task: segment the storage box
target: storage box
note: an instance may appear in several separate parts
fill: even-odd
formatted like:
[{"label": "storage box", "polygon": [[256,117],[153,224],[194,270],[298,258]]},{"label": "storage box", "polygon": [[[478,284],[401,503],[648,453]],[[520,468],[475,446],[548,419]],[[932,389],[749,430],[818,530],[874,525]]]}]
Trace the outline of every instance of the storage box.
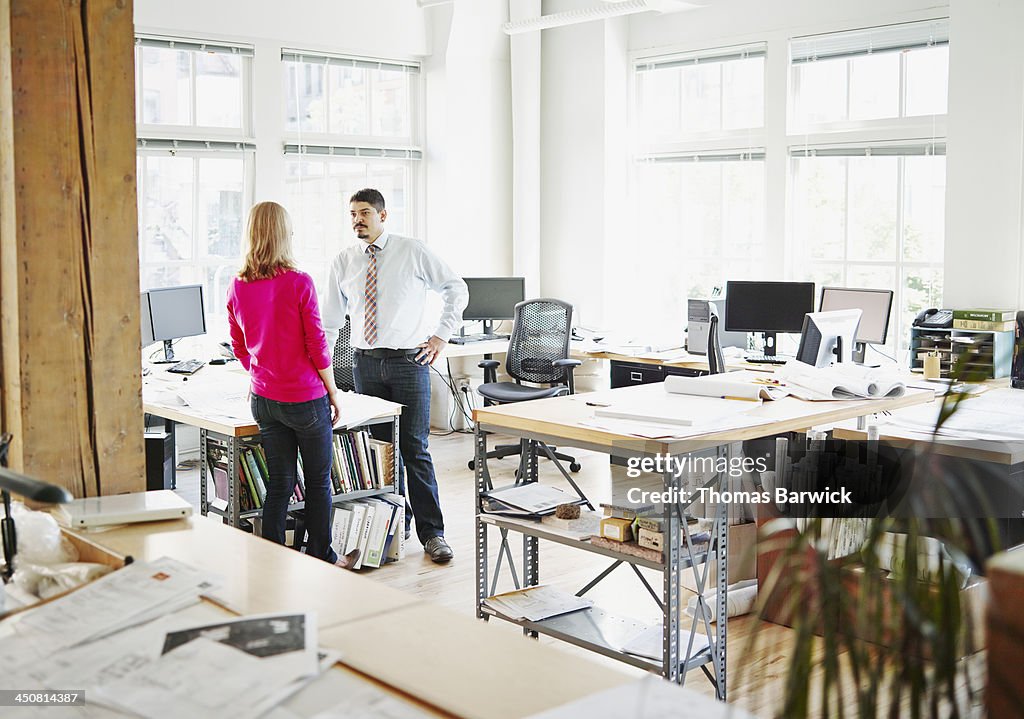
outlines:
[{"label": "storage box", "polygon": [[[728,583],[732,584],[747,579],[754,579],[757,575],[757,526],[753,523],[731,525],[728,528]],[[691,591],[696,592],[696,584],[692,571],[687,570],[682,572],[682,585]],[[707,581],[713,582],[717,572],[717,562],[713,562]],[[702,572],[704,566],[698,565]]]},{"label": "storage box", "polygon": [[[78,550],[80,562],[100,564],[117,569],[121,568],[132,561],[132,558],[117,554],[86,537],[65,528],[61,528],[62,535]],[[0,610],[0,618],[4,618],[25,610],[37,607],[60,598],[85,585],[81,585],[74,589],[55,595],[30,605],[16,608],[6,612]]]},{"label": "storage box", "polygon": [[628,519],[613,517],[606,517],[601,522],[601,536],[608,539],[621,542],[626,542],[632,540],[632,520]]},{"label": "storage box", "polygon": [[640,528],[638,534],[638,542],[640,546],[660,551],[664,551],[664,533],[657,531],[653,531],[646,528]]}]

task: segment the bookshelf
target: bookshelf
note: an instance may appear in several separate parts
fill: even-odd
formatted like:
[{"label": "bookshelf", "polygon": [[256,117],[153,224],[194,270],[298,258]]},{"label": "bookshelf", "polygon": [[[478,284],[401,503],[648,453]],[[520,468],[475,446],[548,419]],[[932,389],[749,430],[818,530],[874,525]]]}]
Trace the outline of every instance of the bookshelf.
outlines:
[{"label": "bookshelf", "polygon": [[1013,331],[997,331],[954,329],[938,329],[915,327],[911,329],[910,366],[912,371],[923,372],[923,359],[928,352],[936,352],[940,359],[940,377],[949,377],[952,368],[963,358],[964,372],[979,379],[991,379],[1009,376],[1014,338]]},{"label": "bookshelf", "polygon": [[[200,426],[200,507],[202,515],[213,514],[223,517],[226,523],[238,529],[250,523],[257,529],[262,515],[262,501],[254,501],[251,487],[255,485],[259,494],[259,483],[248,460],[251,456],[260,470],[259,456],[262,451],[258,430],[253,424],[226,432]],[[392,424],[392,440],[387,446],[391,449],[387,464],[388,481],[381,475],[380,468],[367,474],[368,465],[357,465],[359,446],[345,438],[354,438],[366,429],[335,429],[335,465],[332,469],[332,505],[398,492],[398,414],[388,414],[365,421],[363,425]],[[289,505],[289,511],[304,509],[304,501],[296,497]],[[261,474],[264,485],[267,478]]]}]

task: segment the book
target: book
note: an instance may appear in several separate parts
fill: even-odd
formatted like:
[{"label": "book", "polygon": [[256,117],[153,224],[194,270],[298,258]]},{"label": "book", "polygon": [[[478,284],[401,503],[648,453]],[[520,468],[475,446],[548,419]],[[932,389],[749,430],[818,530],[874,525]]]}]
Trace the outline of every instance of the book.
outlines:
[{"label": "book", "polygon": [[347,505],[353,513],[353,517],[348,532],[345,543],[343,554],[347,554],[357,548],[358,548],[363,526],[363,522],[366,512],[366,506],[360,503],[352,503]]},{"label": "book", "polygon": [[367,557],[369,540],[376,512],[376,504],[368,502],[358,502],[365,507],[365,513],[359,539],[358,547],[361,551],[359,556],[353,568],[357,570],[363,566]]},{"label": "book", "polygon": [[401,494],[383,495],[382,500],[394,506],[395,510],[389,530],[389,535],[385,551],[385,558],[389,561],[397,561],[405,557],[405,501]]},{"label": "book", "polygon": [[259,500],[260,507],[265,501],[267,493],[266,484],[256,461],[254,451],[250,448],[246,448],[242,450],[242,455],[248,466]]},{"label": "book", "polygon": [[383,560],[384,547],[387,537],[389,527],[394,511],[393,505],[376,499],[371,499],[367,501],[375,506],[374,519],[371,528],[366,551],[367,555],[363,565],[376,568],[380,567]]},{"label": "book", "polygon": [[335,510],[331,536],[331,545],[335,552],[340,556],[344,554],[345,547],[350,527],[353,520],[353,510],[349,508],[339,506]]},{"label": "book", "polygon": [[987,322],[1007,322],[1015,319],[1017,310],[1009,309],[975,308],[971,309],[953,310],[953,317],[954,321],[958,319],[963,320],[975,320]]},{"label": "book", "polygon": [[208,481],[212,483],[213,492],[211,494],[209,484],[207,501],[210,506],[222,510],[226,510],[229,490],[228,483],[230,481],[229,474],[229,469],[226,464],[216,461],[211,458],[208,462]]},{"label": "book", "polygon": [[393,484],[393,476],[394,472],[393,455],[394,448],[391,442],[375,439],[371,437],[368,440],[371,452],[377,468],[378,488],[388,486]]},{"label": "book", "polygon": [[1006,331],[1013,331],[1015,327],[1015,320],[999,322],[978,320],[962,319],[954,319],[953,324],[954,329],[997,332]]},{"label": "book", "polygon": [[239,461],[244,479],[244,486],[248,488],[249,494],[252,501],[252,508],[257,509],[262,508],[262,503],[259,495],[257,491],[256,484],[243,452],[239,457]]}]

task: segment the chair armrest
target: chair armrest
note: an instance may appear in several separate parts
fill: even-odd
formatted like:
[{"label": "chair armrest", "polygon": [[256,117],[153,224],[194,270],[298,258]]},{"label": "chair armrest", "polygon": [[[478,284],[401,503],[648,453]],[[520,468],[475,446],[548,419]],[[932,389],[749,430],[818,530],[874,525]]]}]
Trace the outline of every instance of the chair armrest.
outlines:
[{"label": "chair armrest", "polygon": [[581,360],[569,358],[557,359],[552,361],[552,367],[565,368],[566,372],[567,385],[569,390],[569,394],[575,394],[574,377],[574,369],[582,364]]},{"label": "chair armrest", "polygon": [[488,360],[483,360],[478,363],[478,367],[484,370],[484,383],[493,383],[497,381],[497,369],[501,363],[499,360],[490,359]]}]

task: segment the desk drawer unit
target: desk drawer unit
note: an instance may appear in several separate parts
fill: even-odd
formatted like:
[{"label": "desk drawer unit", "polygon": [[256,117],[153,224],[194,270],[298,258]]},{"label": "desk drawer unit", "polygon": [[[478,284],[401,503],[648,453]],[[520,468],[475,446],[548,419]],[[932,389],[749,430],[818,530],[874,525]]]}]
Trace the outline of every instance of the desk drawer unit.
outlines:
[{"label": "desk drawer unit", "polygon": [[616,388],[661,382],[669,375],[688,376],[701,376],[707,374],[705,370],[632,362],[624,362],[612,360],[610,371],[610,382],[611,388]]}]

